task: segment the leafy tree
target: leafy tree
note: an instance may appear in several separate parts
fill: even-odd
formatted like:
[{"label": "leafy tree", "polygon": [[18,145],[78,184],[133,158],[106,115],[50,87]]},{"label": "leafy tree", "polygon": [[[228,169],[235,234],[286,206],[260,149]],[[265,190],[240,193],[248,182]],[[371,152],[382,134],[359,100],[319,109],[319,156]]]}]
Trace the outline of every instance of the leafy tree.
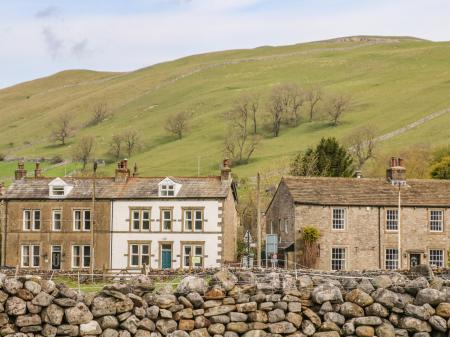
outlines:
[{"label": "leafy tree", "polygon": [[445,156],[438,162],[431,166],[431,174],[432,178],[437,179],[450,179],[450,156]]},{"label": "leafy tree", "polygon": [[352,157],[343,146],[339,144],[335,138],[322,138],[318,145],[314,148],[310,148],[296,156],[291,164],[291,174],[298,176],[318,176],[341,177],[349,177],[354,175],[354,165]]}]

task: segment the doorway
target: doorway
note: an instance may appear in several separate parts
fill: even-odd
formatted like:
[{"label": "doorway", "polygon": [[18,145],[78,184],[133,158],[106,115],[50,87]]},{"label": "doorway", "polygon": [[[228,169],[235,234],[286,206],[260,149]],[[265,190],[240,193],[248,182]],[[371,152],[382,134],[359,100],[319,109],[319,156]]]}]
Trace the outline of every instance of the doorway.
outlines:
[{"label": "doorway", "polygon": [[172,267],[172,245],[170,244],[161,244],[161,268],[164,269],[171,269]]},{"label": "doorway", "polygon": [[60,270],[61,268],[61,254],[62,250],[60,245],[54,245],[53,247],[52,245],[51,264],[52,270]]},{"label": "doorway", "polygon": [[410,268],[412,268],[420,264],[421,264],[421,254],[419,253],[410,253]]}]

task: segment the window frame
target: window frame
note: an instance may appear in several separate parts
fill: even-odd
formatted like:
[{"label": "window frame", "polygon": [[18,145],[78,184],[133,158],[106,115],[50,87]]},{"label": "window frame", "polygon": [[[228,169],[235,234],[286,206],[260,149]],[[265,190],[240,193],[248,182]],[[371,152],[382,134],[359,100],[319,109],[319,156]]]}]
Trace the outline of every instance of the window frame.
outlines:
[{"label": "window frame", "polygon": [[[204,207],[182,207],[182,231],[187,232],[203,232],[205,226]],[[187,221],[190,221],[191,223],[192,228],[190,230],[187,226]],[[197,222],[199,221],[201,225],[201,228],[197,229]],[[191,214],[191,218],[189,220],[187,216],[188,212],[189,213]],[[200,218],[197,218],[197,212],[200,212]]]},{"label": "window frame", "polygon": [[[41,245],[39,244],[21,244],[20,253],[20,262],[21,268],[40,268],[41,256]],[[28,265],[25,265],[24,262],[25,255],[28,259]],[[25,254],[24,254],[24,250],[25,246],[28,250],[28,254]],[[38,261],[38,262],[37,266],[34,262],[35,262],[35,257],[37,257]],[[35,248],[38,248],[38,253],[36,256]]]},{"label": "window frame", "polygon": [[[92,252],[91,245],[83,244],[73,244],[71,247],[71,268],[74,269],[85,269],[89,268],[91,263],[92,263]],[[84,262],[86,257],[85,251],[85,247],[89,247],[89,264],[86,266]],[[81,265],[77,266],[74,264],[74,260],[75,256],[78,256]],[[74,252],[74,248],[79,246],[80,250],[80,254],[79,255],[75,255]]]},{"label": "window frame", "polygon": [[[399,255],[398,248],[386,248],[385,251],[385,269],[388,270],[398,270],[399,264]],[[394,259],[395,255],[397,257]],[[389,259],[388,257],[389,255]]]},{"label": "window frame", "polygon": [[175,197],[175,184],[171,183],[165,183],[160,185],[160,196],[163,197]]},{"label": "window frame", "polygon": [[[336,271],[343,270],[347,270],[347,248],[345,247],[331,247],[331,251],[330,252],[331,256],[330,262],[331,266],[331,270]],[[334,253],[333,251],[336,250],[342,250],[343,252],[343,258],[336,258]],[[333,266],[336,265],[332,262],[334,261],[342,261],[344,262],[340,262],[342,267],[337,269],[334,269]]]},{"label": "window frame", "polygon": [[[331,211],[331,229],[334,231],[345,231],[347,227],[347,209],[344,207],[333,207]],[[336,218],[335,215],[335,211],[342,211],[342,218]],[[343,228],[339,228],[335,226],[341,226],[341,224],[338,224],[337,221],[342,221],[342,227]]]},{"label": "window frame", "polygon": [[[39,231],[41,230],[42,220],[42,214],[40,209],[35,209],[29,208],[31,209],[26,208],[28,209],[23,209],[22,216],[22,230],[25,231]],[[25,214],[29,214],[29,219],[26,220],[26,218]],[[39,214],[39,217],[36,217],[36,214]],[[28,221],[28,227],[26,224]]]},{"label": "window frame", "polygon": [[[64,197],[65,195],[65,188],[66,187],[58,185],[60,186],[51,186],[50,191],[51,189],[51,196],[54,197]],[[55,190],[58,190],[57,194],[56,192],[55,194]]]},{"label": "window frame", "polygon": [[[151,208],[134,207],[130,207],[130,225],[129,227],[130,231],[135,232],[150,232],[151,230],[151,225],[152,221],[151,216]],[[144,228],[144,221],[148,221],[148,228]],[[135,221],[138,221],[139,228],[135,228]],[[134,218],[135,211],[138,215],[138,219]],[[148,214],[148,219],[144,219],[144,214]]]},{"label": "window frame", "polygon": [[[444,216],[445,218],[444,210],[442,209],[430,209],[428,213],[428,227],[430,232],[435,233],[440,233],[444,232]],[[432,213],[434,212],[439,212],[440,214],[440,220],[432,219]],[[440,230],[432,229],[433,225],[433,222],[437,222],[440,223]]]},{"label": "window frame", "polygon": [[[151,253],[151,241],[128,241],[128,257],[127,262],[128,268],[134,268],[138,269],[143,267],[143,258],[144,256],[148,257],[148,261],[147,266],[150,267],[152,254]],[[138,264],[136,265],[132,263],[133,256],[137,256],[138,260]],[[138,248],[137,254],[134,254],[132,250],[133,246],[137,246]],[[147,254],[143,254],[143,248],[144,246],[148,246],[148,252]]]},{"label": "window frame", "polygon": [[[62,231],[63,219],[62,215],[63,215],[62,209],[53,209],[52,212],[52,231],[58,231],[56,232]],[[55,219],[55,214],[58,214],[58,212],[60,216],[59,221],[59,229],[56,228],[55,225],[56,224]]]},{"label": "window frame", "polygon": [[432,252],[439,252],[441,253],[442,261],[440,261],[441,263],[441,265],[433,265],[438,268],[442,268],[445,266],[445,262],[444,249],[433,248],[428,250],[428,263],[431,267],[432,263],[431,264],[432,256]]},{"label": "window frame", "polygon": [[[399,224],[399,216],[398,209],[393,208],[389,208],[385,210],[385,230],[389,232],[398,232]],[[394,217],[391,217],[393,213]]]},{"label": "window frame", "polygon": [[[173,229],[174,225],[173,208],[167,207],[161,207],[160,210],[160,231],[163,232],[173,232],[174,228]],[[170,221],[170,229],[166,229],[164,228],[165,224],[166,221]],[[170,218],[168,219],[165,218],[165,212],[169,212],[170,214]]]},{"label": "window frame", "polygon": [[[90,208],[74,208],[72,211],[73,227],[73,231],[82,232],[90,232],[92,227],[93,218],[92,217],[92,212]],[[80,218],[77,220],[76,215],[77,212],[80,212]],[[79,221],[80,221],[80,228],[77,228],[77,221]],[[86,223],[89,223],[89,227],[87,230],[86,227]],[[90,217],[86,218],[86,213],[89,212],[89,216]]]},{"label": "window frame", "polygon": [[[190,247],[192,253],[193,250],[195,254],[191,257],[200,257],[200,261],[201,261],[199,265],[193,264],[192,268],[203,268],[205,263],[205,258],[207,257],[205,254],[205,243],[203,242],[181,242],[181,264],[182,268],[191,268],[190,263],[186,265],[186,261],[185,259],[190,255],[186,255],[185,250],[185,248]],[[198,248],[200,247],[202,251],[200,255],[196,253],[196,248]]]}]

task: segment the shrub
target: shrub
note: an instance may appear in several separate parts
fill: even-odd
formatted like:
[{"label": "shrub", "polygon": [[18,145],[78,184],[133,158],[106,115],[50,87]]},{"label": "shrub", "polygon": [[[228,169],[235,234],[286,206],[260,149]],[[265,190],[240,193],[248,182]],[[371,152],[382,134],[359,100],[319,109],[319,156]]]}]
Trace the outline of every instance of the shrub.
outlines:
[{"label": "shrub", "polygon": [[307,226],[303,228],[303,239],[305,242],[312,243],[316,242],[320,237],[320,232],[316,227],[312,226]]},{"label": "shrub", "polygon": [[4,153],[0,153],[0,161],[4,161],[6,156]]},{"label": "shrub", "polygon": [[50,161],[52,164],[56,164],[64,162],[64,160],[60,155],[55,155]]}]

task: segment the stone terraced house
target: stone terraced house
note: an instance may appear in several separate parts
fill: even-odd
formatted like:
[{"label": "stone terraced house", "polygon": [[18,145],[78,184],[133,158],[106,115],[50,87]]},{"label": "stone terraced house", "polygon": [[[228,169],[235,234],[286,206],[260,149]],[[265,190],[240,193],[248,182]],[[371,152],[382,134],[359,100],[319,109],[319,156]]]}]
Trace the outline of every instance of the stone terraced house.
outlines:
[{"label": "stone terraced house", "polygon": [[88,269],[93,262],[96,269],[141,269],[144,265],[151,268],[161,268],[216,267],[227,261],[235,261],[236,241],[238,219],[235,205],[237,196],[228,161],[224,161],[220,176],[210,177],[138,177],[136,170],[133,175],[128,168],[128,161],[119,162],[115,177],[95,178],[95,199],[94,194],[94,179],[69,177],[55,178],[43,177],[38,163],[33,177],[28,177],[22,162],[15,173],[15,180],[3,196],[5,217],[2,232],[4,243],[2,247],[2,265],[51,270]]},{"label": "stone terraced house", "polygon": [[405,269],[415,265],[424,263],[439,267],[446,267],[449,262],[448,256],[450,245],[450,181],[443,180],[415,179],[405,180],[406,171],[400,158],[393,158],[386,179],[360,178],[302,177],[286,177],[282,179],[274,196],[266,211],[266,234],[277,234],[280,260],[286,260],[289,267],[300,261],[306,249],[302,237],[302,229],[307,226],[313,226],[319,230],[320,238],[316,247],[316,255],[315,268],[327,270],[347,269],[351,270],[374,269]]}]

